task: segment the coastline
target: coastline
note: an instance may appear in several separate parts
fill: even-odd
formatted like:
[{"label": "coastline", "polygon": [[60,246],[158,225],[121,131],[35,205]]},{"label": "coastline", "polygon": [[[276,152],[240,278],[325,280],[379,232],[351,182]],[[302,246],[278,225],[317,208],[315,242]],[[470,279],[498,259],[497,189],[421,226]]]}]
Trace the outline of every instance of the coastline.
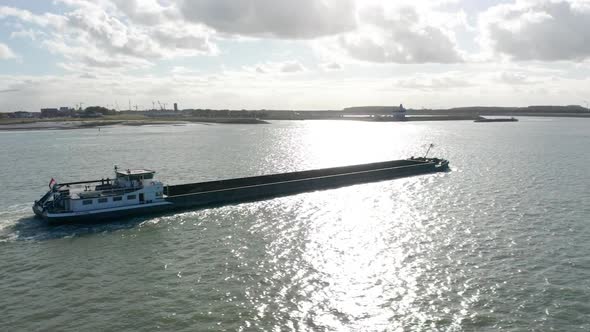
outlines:
[{"label": "coastline", "polygon": [[[396,119],[392,117],[382,116],[370,116],[316,117],[282,118],[269,117],[264,120],[256,118],[231,118],[197,117],[151,118],[121,117],[109,117],[102,119],[89,120],[66,118],[42,119],[4,119],[0,120],[0,131],[57,130],[66,130],[96,128],[111,126],[137,126],[160,125],[170,125],[181,126],[191,123],[214,124],[247,124],[252,125],[265,124],[269,124],[268,120],[275,120],[298,121],[304,120],[311,121],[331,120],[352,121],[377,122],[427,122],[434,121],[438,122],[443,121],[473,121],[483,118],[478,116],[463,114],[459,115],[409,115],[403,119]],[[553,117],[562,118],[567,117],[590,118],[588,114],[528,114],[519,114],[518,117]]]},{"label": "coastline", "polygon": [[159,125],[185,125],[189,123],[229,124],[266,124],[269,122],[255,119],[226,118],[228,119],[202,118],[187,118],[185,119],[157,119],[127,120],[95,120],[91,121],[83,120],[71,120],[73,119],[63,120],[57,119],[50,121],[39,120],[35,121],[13,121],[6,123],[0,122],[0,131],[38,130],[68,130],[94,128],[112,126],[136,126]]}]

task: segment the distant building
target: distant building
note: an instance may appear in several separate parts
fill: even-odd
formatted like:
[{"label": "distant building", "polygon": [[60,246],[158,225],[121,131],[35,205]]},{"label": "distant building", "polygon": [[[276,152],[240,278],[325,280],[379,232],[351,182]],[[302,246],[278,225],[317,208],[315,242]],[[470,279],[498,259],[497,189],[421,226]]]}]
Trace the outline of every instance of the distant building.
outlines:
[{"label": "distant building", "polygon": [[57,108],[42,108],[41,111],[41,117],[45,118],[60,117],[69,117],[74,115],[76,111],[72,108],[68,107],[60,107],[59,109]]},{"label": "distant building", "polygon": [[178,112],[178,104],[176,103],[174,103],[174,111],[177,112]]},{"label": "distant building", "polygon": [[43,108],[39,111],[41,111],[41,117],[46,118],[54,117],[58,117],[59,115],[59,110],[56,108]]},{"label": "distant building", "polygon": [[399,120],[405,120],[406,116],[406,110],[403,106],[401,103],[398,110],[394,110],[392,116],[393,114],[394,119]]},{"label": "distant building", "polygon": [[59,109],[59,113],[61,117],[65,117],[74,116],[76,115],[76,111],[74,108],[68,107],[60,107]]},{"label": "distant building", "polygon": [[34,114],[35,113],[30,112],[18,111],[16,112],[10,113],[7,115],[11,118],[31,118],[35,117]]}]

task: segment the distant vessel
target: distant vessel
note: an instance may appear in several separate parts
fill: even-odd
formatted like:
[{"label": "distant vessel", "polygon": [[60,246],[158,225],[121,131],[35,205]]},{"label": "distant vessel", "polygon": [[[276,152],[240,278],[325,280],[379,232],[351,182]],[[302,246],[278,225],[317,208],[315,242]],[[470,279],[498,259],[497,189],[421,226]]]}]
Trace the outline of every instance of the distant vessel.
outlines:
[{"label": "distant vessel", "polygon": [[491,118],[493,119],[481,117],[477,119],[473,122],[485,123],[498,122],[518,122],[519,120],[513,117],[509,118]]},{"label": "distant vessel", "polygon": [[448,161],[443,159],[419,157],[408,159],[278,174],[187,184],[165,186],[160,182],[154,179],[155,171],[142,169],[120,171],[115,166],[115,178],[65,183],[58,184],[54,179],[49,182],[50,190],[39,200],[34,202],[33,209],[35,214],[51,223],[102,221],[142,215],[150,213],[216,206],[252,201],[306,192],[410,176],[444,171],[448,170]]}]

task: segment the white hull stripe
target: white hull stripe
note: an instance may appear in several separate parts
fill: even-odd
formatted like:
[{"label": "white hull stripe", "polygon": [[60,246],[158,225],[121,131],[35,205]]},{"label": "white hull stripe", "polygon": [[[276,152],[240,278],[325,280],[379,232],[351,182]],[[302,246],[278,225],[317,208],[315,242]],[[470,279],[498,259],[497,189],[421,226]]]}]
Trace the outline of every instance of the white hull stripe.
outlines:
[{"label": "white hull stripe", "polygon": [[47,213],[47,217],[50,218],[66,217],[81,216],[99,214],[103,213],[121,211],[137,209],[142,208],[162,206],[169,205],[174,205],[170,202],[159,202],[157,203],[151,203],[143,204],[128,206],[95,210],[75,212],[59,213]]}]

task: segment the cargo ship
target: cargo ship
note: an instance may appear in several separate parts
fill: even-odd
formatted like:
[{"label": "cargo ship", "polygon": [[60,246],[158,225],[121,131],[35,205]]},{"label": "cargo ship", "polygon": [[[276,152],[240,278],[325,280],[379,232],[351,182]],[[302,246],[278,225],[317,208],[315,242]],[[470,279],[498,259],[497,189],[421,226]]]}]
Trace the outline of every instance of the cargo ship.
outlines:
[{"label": "cargo ship", "polygon": [[417,158],[406,159],[339,167],[231,179],[196,183],[173,185],[166,185],[155,179],[155,171],[146,169],[120,170],[115,166],[114,177],[98,180],[59,183],[52,179],[49,184],[50,190],[32,206],[34,214],[52,224],[68,223],[98,222],[139,216],[149,214],[203,208],[261,200],[313,191],[329,189],[352,185],[445,171],[449,169],[449,162],[443,159],[422,157]]},{"label": "cargo ship", "polygon": [[479,123],[486,123],[505,122],[518,122],[519,120],[513,117],[507,118],[491,118],[479,117],[478,119],[474,120],[474,122]]}]

